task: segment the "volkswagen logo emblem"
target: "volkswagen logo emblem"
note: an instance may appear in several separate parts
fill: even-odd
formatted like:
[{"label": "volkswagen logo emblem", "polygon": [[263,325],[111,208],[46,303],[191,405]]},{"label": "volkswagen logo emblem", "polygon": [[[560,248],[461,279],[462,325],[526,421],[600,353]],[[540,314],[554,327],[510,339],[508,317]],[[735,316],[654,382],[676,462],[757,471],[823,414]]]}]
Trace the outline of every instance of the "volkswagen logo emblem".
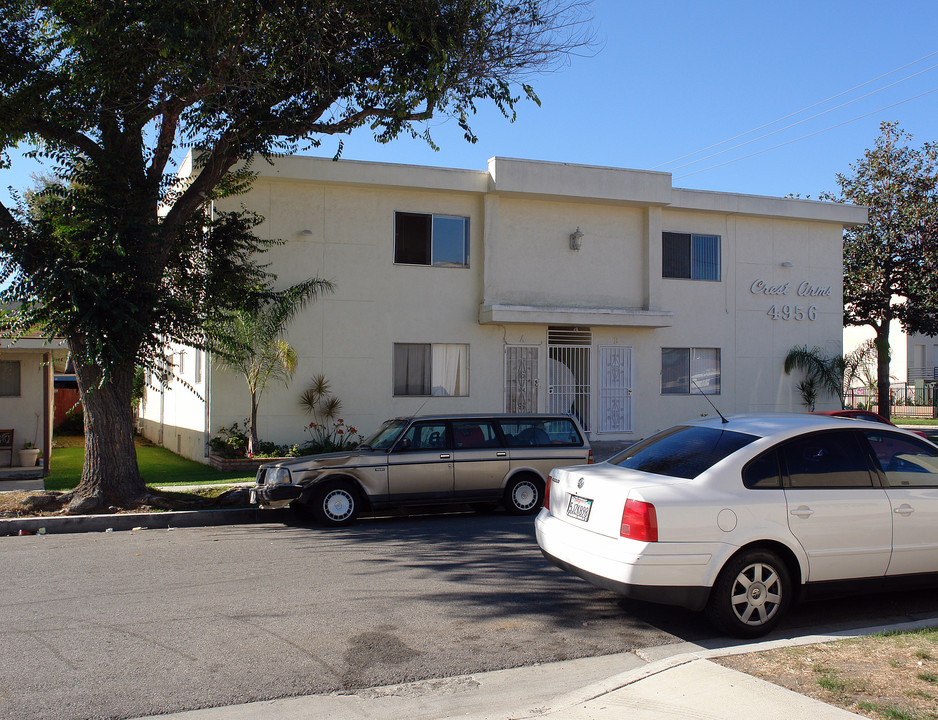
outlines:
[{"label": "volkswagen logo emblem", "polygon": [[584,479],[582,476],[578,481],[577,485],[578,489],[582,489],[584,485]]}]

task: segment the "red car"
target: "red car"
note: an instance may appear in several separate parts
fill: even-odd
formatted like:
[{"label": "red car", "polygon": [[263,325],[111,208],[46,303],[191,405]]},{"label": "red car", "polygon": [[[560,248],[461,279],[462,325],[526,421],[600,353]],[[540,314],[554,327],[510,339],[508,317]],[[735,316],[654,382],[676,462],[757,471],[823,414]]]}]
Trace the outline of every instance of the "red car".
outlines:
[{"label": "red car", "polygon": [[[855,409],[843,409],[843,410],[816,412],[813,414],[852,418],[890,425],[895,427],[896,425],[877,413],[871,411]],[[909,431],[922,437],[927,438],[926,433],[916,430],[910,429]]]}]

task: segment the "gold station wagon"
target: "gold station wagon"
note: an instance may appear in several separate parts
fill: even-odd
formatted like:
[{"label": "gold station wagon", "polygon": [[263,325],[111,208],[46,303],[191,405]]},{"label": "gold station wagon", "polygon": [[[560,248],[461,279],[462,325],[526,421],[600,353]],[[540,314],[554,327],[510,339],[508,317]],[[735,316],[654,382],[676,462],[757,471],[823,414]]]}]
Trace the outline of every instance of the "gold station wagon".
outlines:
[{"label": "gold station wagon", "polygon": [[483,504],[500,503],[512,514],[536,514],[541,507],[547,475],[553,467],[592,463],[593,457],[587,438],[574,417],[565,415],[438,415],[390,419],[354,450],[303,457],[260,466],[250,500],[261,508],[280,508],[288,505],[301,514],[310,514],[324,525],[341,526],[353,522],[360,512],[398,506],[463,502]]}]

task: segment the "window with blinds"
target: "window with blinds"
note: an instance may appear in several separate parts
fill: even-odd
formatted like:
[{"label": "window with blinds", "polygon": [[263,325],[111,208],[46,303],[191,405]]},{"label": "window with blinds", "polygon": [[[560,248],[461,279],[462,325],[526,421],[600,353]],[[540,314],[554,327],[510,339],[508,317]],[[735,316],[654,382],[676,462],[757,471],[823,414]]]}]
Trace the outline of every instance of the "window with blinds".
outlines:
[{"label": "window with blinds", "polygon": [[702,235],[698,234],[663,232],[662,237],[662,277],[711,281],[721,281],[721,238],[717,235]]}]

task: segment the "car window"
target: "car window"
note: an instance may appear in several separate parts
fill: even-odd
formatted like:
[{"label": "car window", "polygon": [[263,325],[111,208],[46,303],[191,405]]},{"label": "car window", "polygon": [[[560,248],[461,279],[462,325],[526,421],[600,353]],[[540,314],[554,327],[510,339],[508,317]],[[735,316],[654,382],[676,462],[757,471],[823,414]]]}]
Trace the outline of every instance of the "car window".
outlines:
[{"label": "car window", "polygon": [[412,425],[404,434],[401,439],[395,447],[395,452],[439,449],[444,449],[448,448],[445,422],[419,422]]},{"label": "car window", "polygon": [[890,487],[938,487],[938,449],[925,442],[894,433],[871,431],[865,431],[863,435],[869,443]]},{"label": "car window", "polygon": [[772,449],[749,462],[743,469],[742,475],[744,486],[748,488],[781,488],[781,481],[777,450]]},{"label": "car window", "polygon": [[562,445],[582,445],[582,441],[572,421],[565,418],[555,419],[508,419],[499,421],[507,445],[511,447],[535,446],[540,447]]},{"label": "car window", "polygon": [[757,436],[722,429],[688,426],[678,426],[657,434],[632,446],[608,461],[622,467],[660,475],[692,479],[738,450],[756,440]]},{"label": "car window", "polygon": [[453,422],[454,443],[457,449],[483,448],[500,447],[501,443],[495,431],[494,424],[488,421],[466,421],[462,422]]},{"label": "car window", "polygon": [[800,488],[873,487],[873,479],[855,433],[851,431],[813,432],[785,443],[779,449],[780,456],[785,465],[791,488]]}]

